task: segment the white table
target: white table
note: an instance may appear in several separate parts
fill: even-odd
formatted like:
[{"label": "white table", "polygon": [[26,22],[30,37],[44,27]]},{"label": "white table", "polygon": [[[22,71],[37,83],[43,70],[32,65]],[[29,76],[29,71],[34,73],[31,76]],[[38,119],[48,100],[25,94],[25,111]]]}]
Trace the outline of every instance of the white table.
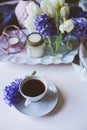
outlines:
[{"label": "white table", "polygon": [[[79,79],[79,78],[76,74],[72,66],[70,65],[47,65],[49,66],[39,65],[32,66],[26,65],[21,65],[6,63],[0,63],[0,130],[87,130],[87,82],[85,82]],[[47,115],[42,117],[28,117],[22,114],[13,107],[10,107],[4,102],[3,97],[3,90],[6,85],[7,85],[16,78],[20,78],[30,74],[35,70],[36,70],[38,74],[39,74],[52,81],[59,89],[59,102],[54,110]]]}]

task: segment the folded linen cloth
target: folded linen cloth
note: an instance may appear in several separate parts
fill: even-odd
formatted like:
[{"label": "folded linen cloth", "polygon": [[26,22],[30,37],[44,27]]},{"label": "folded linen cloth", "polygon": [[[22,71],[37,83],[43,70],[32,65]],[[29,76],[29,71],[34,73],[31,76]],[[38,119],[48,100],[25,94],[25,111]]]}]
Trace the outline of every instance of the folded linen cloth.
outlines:
[{"label": "folded linen cloth", "polygon": [[84,44],[81,44],[79,50],[79,64],[73,63],[72,64],[72,65],[74,68],[76,72],[80,79],[85,80],[83,81],[87,81],[87,39],[86,39]]},{"label": "folded linen cloth", "polygon": [[86,81],[87,81],[87,69],[82,67],[83,66],[78,65],[74,63],[72,63],[73,68],[74,68],[76,73],[81,80]]},{"label": "folded linen cloth", "polygon": [[87,69],[87,48],[86,50],[87,46],[87,41],[86,39],[85,44],[81,44],[80,46],[79,53],[79,57],[81,65],[86,69]]}]

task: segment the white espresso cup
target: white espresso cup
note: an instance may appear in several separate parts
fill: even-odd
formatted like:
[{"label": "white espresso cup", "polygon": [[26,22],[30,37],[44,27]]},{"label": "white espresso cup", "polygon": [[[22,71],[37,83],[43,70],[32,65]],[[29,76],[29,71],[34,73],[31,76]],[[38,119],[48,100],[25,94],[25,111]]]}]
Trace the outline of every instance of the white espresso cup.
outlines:
[{"label": "white espresso cup", "polygon": [[26,99],[24,104],[26,107],[30,105],[32,102],[36,102],[43,98],[45,95],[47,91],[47,83],[45,79],[41,77],[35,76],[29,76],[25,78],[21,83],[19,87],[19,90],[22,96]]}]

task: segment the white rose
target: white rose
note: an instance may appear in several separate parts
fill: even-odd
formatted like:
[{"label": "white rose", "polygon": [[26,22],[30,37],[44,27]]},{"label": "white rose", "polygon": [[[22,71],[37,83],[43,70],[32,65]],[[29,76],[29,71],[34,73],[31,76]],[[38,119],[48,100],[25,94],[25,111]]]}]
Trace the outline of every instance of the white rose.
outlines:
[{"label": "white rose", "polygon": [[60,25],[59,28],[59,29],[62,33],[67,32],[68,33],[72,31],[74,27],[74,23],[73,20],[67,20],[67,21]]}]

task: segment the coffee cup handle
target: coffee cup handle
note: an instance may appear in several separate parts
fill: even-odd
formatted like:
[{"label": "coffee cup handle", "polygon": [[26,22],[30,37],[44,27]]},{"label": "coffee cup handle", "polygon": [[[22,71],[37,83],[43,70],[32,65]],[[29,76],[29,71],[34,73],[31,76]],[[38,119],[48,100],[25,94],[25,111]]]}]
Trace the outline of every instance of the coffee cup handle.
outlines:
[{"label": "coffee cup handle", "polygon": [[23,104],[27,107],[30,106],[31,102],[31,100],[30,99],[26,99],[25,103]]}]

